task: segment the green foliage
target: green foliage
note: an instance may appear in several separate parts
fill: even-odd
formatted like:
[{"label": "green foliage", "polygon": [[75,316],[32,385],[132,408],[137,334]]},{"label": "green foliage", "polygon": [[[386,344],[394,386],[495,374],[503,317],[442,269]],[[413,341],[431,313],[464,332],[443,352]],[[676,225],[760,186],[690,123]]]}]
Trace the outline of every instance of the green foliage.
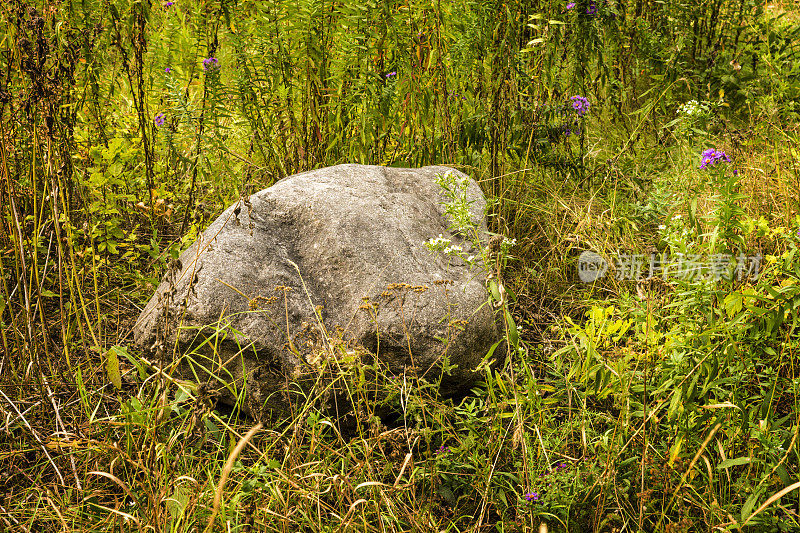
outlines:
[{"label": "green foliage", "polygon": [[[223,207],[295,172],[346,162],[400,166],[451,165],[476,178],[488,198],[490,221],[499,254],[474,230],[461,184],[442,179],[454,228],[474,244],[469,254],[436,237],[429,246],[486,267],[487,304],[495,308],[505,337],[487,354],[483,382],[462,400],[438,400],[436,379],[393,379],[377,364],[336,348],[340,365],[329,365],[292,416],[257,435],[230,466],[214,528],[249,530],[537,530],[543,521],[554,531],[794,530],[798,528],[798,324],[800,284],[797,190],[798,12],[784,1],[651,2],[633,0],[557,2],[334,2],[326,0],[144,2],[139,1],[9,2],[0,9],[0,406],[6,420],[0,528],[23,531],[152,529],[178,532],[206,528],[227,462],[250,422],[215,409],[208,387],[184,381],[130,349],[130,326],[162,275]],[[746,265],[717,271],[720,276],[670,277],[669,273],[633,282],[609,275],[593,285],[575,285],[573,257],[588,248],[608,257],[623,250]],[[350,433],[324,405],[329,391],[364,409]],[[729,151],[734,163],[697,171],[698,154],[713,142]],[[235,342],[238,333],[217,323],[207,342]],[[591,108],[582,114],[572,107],[571,96],[586,96]],[[228,394],[244,402],[244,392],[229,383]],[[756,277],[749,258],[762,255]],[[182,354],[202,366],[203,354]]]},{"label": "green foliage", "polygon": [[[688,280],[665,276],[668,285],[653,285],[640,295],[642,302],[629,301],[620,308],[593,306],[580,325],[567,318],[568,326],[561,329],[569,343],[555,354],[556,372],[572,383],[585,401],[603,402],[613,398],[612,409],[625,422],[618,463],[635,466],[629,474],[641,481],[628,484],[628,497],[640,501],[639,517],[659,524],[676,512],[677,501],[669,492],[678,480],[662,477],[660,464],[679,468],[680,483],[709,501],[709,487],[716,482],[714,502],[727,498],[738,524],[777,524],[775,514],[762,512],[751,517],[757,506],[777,492],[792,485],[798,464],[797,425],[793,414],[799,393],[794,360],[788,353],[796,349],[795,332],[798,325],[798,236],[795,231],[765,229],[784,241],[785,250],[780,257],[768,256],[758,272],[721,272],[717,280],[702,275]],[[747,230],[756,231],[760,224],[745,220],[736,189],[737,177],[722,177],[720,171],[711,201],[720,207],[707,219],[713,230],[701,238],[678,217],[671,219],[667,251],[676,254],[691,252],[711,257],[726,246],[743,251]],[[715,473],[695,463],[701,457],[724,476],[714,482]],[[638,433],[645,442],[638,451],[628,447]],[[638,487],[652,487],[656,477],[662,488],[645,490]],[[637,473],[635,468],[646,463],[654,466]],[[714,437],[715,449],[707,449],[708,439]],[[699,505],[708,512],[714,512],[713,506]],[[692,247],[684,241],[694,239]]]}]

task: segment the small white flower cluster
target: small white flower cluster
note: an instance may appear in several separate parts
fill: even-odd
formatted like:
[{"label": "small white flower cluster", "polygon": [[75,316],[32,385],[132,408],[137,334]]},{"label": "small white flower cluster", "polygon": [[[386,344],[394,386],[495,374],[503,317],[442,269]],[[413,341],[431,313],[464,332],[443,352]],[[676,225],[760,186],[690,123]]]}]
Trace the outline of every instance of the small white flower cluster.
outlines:
[{"label": "small white flower cluster", "polygon": [[429,250],[434,251],[441,252],[448,255],[460,255],[463,250],[462,246],[455,244],[451,244],[450,239],[445,237],[441,234],[436,238],[432,238],[425,242],[425,245]]},{"label": "small white flower cluster", "polygon": [[694,116],[708,114],[711,110],[710,103],[705,101],[699,102],[696,100],[690,100],[680,106],[677,110],[677,115],[684,115],[689,117]]},{"label": "small white flower cluster", "polygon": [[453,255],[458,256],[465,260],[468,263],[473,264],[475,259],[474,255],[465,256],[463,247],[460,245],[452,244],[450,239],[439,233],[439,236],[425,241],[424,245],[432,252],[440,252],[446,255]]},{"label": "small white flower cluster", "polygon": [[515,246],[517,242],[515,238],[513,239],[509,239],[506,237],[504,237],[500,247],[502,255],[508,255],[510,249]]},{"label": "small white flower cluster", "polygon": [[441,251],[450,244],[451,241],[440,233],[438,238],[432,238],[425,242],[425,246],[432,251]]},{"label": "small white flower cluster", "polygon": [[[681,214],[677,214],[672,217],[671,216],[670,222],[673,222],[682,219],[682,215]],[[663,231],[663,230],[667,229],[667,225],[663,224],[662,224],[658,226],[658,229]]]}]

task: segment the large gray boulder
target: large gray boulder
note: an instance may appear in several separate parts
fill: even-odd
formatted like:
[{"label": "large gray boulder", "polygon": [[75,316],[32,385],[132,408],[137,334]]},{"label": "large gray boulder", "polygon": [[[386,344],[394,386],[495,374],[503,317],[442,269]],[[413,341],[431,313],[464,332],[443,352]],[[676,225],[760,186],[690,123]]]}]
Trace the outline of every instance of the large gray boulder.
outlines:
[{"label": "large gray boulder", "polygon": [[[346,164],[293,175],[227,208],[174,263],[133,328],[135,343],[147,354],[156,355],[169,362],[188,354],[179,368],[184,377],[204,381],[213,376],[228,387],[222,389],[222,399],[230,402],[244,386],[246,400],[242,407],[256,417],[287,412],[295,385],[334,359],[357,364],[377,364],[391,375],[413,372],[435,383],[441,377],[440,390],[445,396],[468,388],[477,378],[475,368],[499,337],[494,311],[487,303],[486,271],[455,256],[432,252],[423,243],[441,234],[470,254],[481,255],[464,236],[450,232],[451,221],[443,205],[447,200],[435,178],[447,172],[468,179],[467,195],[471,218],[483,239],[486,234],[485,199],[478,185],[458,171],[438,166],[410,169]],[[442,362],[457,366],[442,374]]]}]

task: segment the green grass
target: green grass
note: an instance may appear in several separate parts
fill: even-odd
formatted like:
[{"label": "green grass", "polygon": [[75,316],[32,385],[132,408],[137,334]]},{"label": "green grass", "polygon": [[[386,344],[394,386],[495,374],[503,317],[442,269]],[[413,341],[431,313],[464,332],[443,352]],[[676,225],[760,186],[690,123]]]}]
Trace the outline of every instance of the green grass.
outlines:
[{"label": "green grass", "polygon": [[[585,13],[591,3],[513,2],[405,3],[180,1],[169,7],[162,3],[89,1],[2,5],[0,15],[0,531],[555,531],[795,531],[800,529],[798,314],[800,310],[798,100],[798,11],[794,3],[721,0],[713,4],[636,1],[597,2],[598,14]],[[258,424],[219,404],[210,388],[178,379],[173,366],[145,360],[132,346],[132,323],[173,261],[228,204],[297,172],[345,162],[399,166],[450,165],[477,179],[491,203],[490,230],[515,241],[493,276],[509,290],[495,301],[503,315],[510,354],[464,398],[440,399],[434,383],[410,375],[394,381],[339,346],[321,354],[327,363],[289,418]],[[576,261],[585,249],[612,259],[622,253],[763,256],[758,279],[684,280],[662,276],[637,282],[608,275],[592,285],[579,282]],[[705,148],[725,150],[733,163],[703,171],[697,168]],[[326,407],[331,393],[356,409],[345,420]],[[587,96],[590,113],[574,122],[569,97]],[[706,103],[708,112],[688,117],[675,111],[690,99]],[[217,57],[219,69],[203,70],[207,57]]]}]

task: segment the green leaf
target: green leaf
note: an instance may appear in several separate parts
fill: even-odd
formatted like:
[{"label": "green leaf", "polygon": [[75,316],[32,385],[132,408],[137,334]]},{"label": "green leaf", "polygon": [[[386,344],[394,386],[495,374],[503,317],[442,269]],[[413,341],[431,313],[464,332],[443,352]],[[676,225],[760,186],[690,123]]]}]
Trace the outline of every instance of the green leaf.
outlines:
[{"label": "green leaf", "polygon": [[204,418],[204,424],[206,428],[211,434],[212,437],[217,440],[221,440],[222,436],[222,432],[218,426],[214,422],[208,418]]},{"label": "green leaf", "polygon": [[749,497],[743,506],[741,512],[741,518],[743,522],[750,517],[751,512],[753,508],[757,502],[762,491],[758,490]]},{"label": "green leaf", "polygon": [[189,394],[188,390],[181,388],[179,388],[175,393],[175,403],[182,403],[188,400],[189,398]]},{"label": "green leaf", "polygon": [[500,340],[493,344],[487,353],[487,355],[483,358],[485,359],[489,359],[493,354],[497,347],[501,344],[502,344],[503,340]]},{"label": "green leaf", "polygon": [[166,507],[169,514],[169,519],[171,524],[175,524],[186,508],[191,493],[190,488],[183,484],[179,484],[174,487],[171,497],[166,499]]},{"label": "green leaf", "polygon": [[505,317],[508,328],[508,333],[509,341],[511,342],[515,349],[519,349],[519,336],[518,331],[512,316],[506,308],[505,313]]},{"label": "green leaf", "polygon": [[118,356],[121,355],[128,359],[131,364],[136,367],[140,378],[143,380],[147,378],[147,371],[144,363],[132,355],[127,352],[127,347],[121,346],[114,346],[110,349],[116,352]]},{"label": "green leaf", "polygon": [[497,302],[501,302],[502,300],[499,290],[498,286],[495,280],[491,280],[489,283],[489,287],[490,293],[493,299]]},{"label": "green leaf", "polygon": [[509,298],[509,301],[514,302],[516,302],[517,298],[516,294],[511,288],[504,286],[504,289]]},{"label": "green leaf", "polygon": [[780,478],[782,483],[786,486],[789,486],[791,483],[791,479],[788,472],[785,467],[780,463],[776,468],[776,472]]},{"label": "green leaf", "polygon": [[684,438],[682,435],[677,438],[670,451],[670,455],[669,464],[672,465],[681,452]]},{"label": "green leaf", "polygon": [[728,316],[730,319],[732,317],[742,309],[743,303],[743,296],[740,292],[735,292],[729,294],[724,298],[723,305]]},{"label": "green leaf", "polygon": [[717,466],[717,470],[721,470],[729,468],[733,466],[737,466],[749,463],[751,458],[742,456],[744,457],[733,458],[725,460],[718,465]]},{"label": "green leaf", "polygon": [[498,491],[498,496],[501,501],[502,501],[504,506],[508,508],[508,504],[507,497],[505,491],[501,490]]},{"label": "green leaf", "polygon": [[682,396],[679,389],[674,391],[667,413],[668,420],[672,420],[681,402]]},{"label": "green leaf", "polygon": [[112,347],[107,353],[106,368],[110,382],[118,389],[121,389],[122,385],[119,367],[119,361],[116,350]]}]

